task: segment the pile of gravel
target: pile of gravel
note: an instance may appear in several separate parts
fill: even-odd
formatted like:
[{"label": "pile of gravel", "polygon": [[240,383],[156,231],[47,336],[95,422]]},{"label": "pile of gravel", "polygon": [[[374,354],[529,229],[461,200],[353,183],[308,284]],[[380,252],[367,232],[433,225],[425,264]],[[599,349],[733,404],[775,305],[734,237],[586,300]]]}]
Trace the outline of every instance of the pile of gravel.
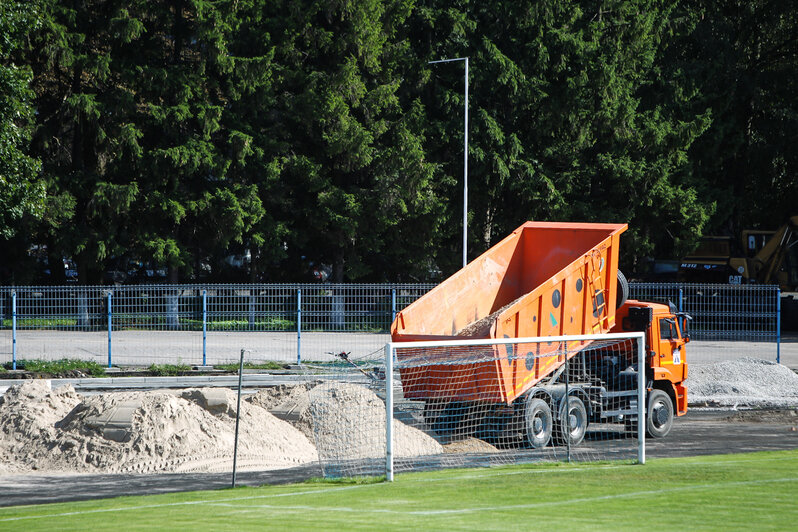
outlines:
[{"label": "pile of gravel", "polygon": [[733,361],[727,361],[704,365],[690,365],[687,382],[689,404],[695,406],[717,406],[785,408],[798,406],[798,375],[785,366],[769,361],[747,357]]}]

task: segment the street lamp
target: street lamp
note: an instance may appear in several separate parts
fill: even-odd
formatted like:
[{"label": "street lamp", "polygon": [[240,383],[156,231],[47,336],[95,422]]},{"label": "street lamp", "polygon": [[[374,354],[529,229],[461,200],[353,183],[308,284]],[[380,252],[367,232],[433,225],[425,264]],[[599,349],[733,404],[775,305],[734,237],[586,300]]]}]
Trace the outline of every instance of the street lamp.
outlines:
[{"label": "street lamp", "polygon": [[463,195],[463,258],[462,256],[463,268],[467,263],[467,214],[468,192],[468,182],[467,178],[468,172],[468,81],[469,57],[463,57],[461,58],[443,59],[435,61],[431,61],[427,64],[444,63],[458,61],[465,61],[465,102],[464,125],[464,162]]}]

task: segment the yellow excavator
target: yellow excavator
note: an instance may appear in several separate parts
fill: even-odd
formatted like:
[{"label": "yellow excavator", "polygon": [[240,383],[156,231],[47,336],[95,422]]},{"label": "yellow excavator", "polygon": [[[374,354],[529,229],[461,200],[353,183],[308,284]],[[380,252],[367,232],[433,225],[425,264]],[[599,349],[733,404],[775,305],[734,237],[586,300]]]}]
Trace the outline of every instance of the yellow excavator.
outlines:
[{"label": "yellow excavator", "polygon": [[793,216],[776,231],[746,230],[742,232],[740,243],[743,253],[739,255],[733,251],[733,242],[731,237],[704,237],[696,250],[690,255],[682,259],[679,269],[679,280],[689,282],[707,282],[737,284],[755,283],[760,284],[779,284],[784,291],[798,291],[798,216]]}]

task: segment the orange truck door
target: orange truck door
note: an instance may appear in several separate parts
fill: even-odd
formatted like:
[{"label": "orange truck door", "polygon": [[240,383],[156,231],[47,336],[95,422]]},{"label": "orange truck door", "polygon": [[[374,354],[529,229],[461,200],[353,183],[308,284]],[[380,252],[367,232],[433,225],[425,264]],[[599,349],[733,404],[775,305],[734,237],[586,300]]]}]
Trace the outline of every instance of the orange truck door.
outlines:
[{"label": "orange truck door", "polygon": [[659,365],[664,368],[670,369],[673,374],[679,376],[678,380],[681,380],[682,366],[683,362],[683,348],[681,344],[678,329],[674,318],[659,318]]},{"label": "orange truck door", "polygon": [[680,335],[679,329],[674,317],[661,317],[656,320],[659,337],[658,352],[655,357],[659,362],[659,368],[654,369],[655,379],[669,381],[673,387],[674,399],[676,403],[675,413],[682,416],[687,410],[687,389],[683,381],[686,377],[685,341]]}]

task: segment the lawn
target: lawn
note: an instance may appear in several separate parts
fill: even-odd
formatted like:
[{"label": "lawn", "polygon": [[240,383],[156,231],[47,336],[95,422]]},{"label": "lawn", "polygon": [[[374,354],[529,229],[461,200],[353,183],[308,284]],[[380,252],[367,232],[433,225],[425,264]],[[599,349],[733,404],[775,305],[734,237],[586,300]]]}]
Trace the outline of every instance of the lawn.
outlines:
[{"label": "lawn", "polygon": [[0,530],[236,530],[281,529],[343,530],[360,529],[471,530],[689,530],[794,530],[798,519],[798,451],[789,451],[672,459],[651,460],[645,465],[619,464],[555,464],[440,471],[397,475],[394,483],[368,481],[319,481],[283,486],[271,486],[99,500],[76,503],[0,508]]}]

